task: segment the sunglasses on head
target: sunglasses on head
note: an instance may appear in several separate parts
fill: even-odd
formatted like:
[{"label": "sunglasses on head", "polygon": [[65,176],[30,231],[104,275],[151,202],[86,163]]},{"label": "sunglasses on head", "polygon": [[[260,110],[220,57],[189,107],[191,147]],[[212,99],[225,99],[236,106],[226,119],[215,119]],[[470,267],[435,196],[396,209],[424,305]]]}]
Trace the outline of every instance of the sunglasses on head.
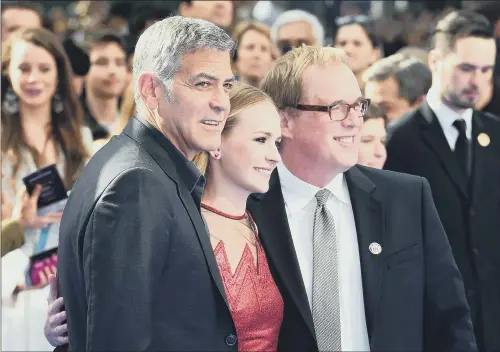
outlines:
[{"label": "sunglasses on head", "polygon": [[286,53],[294,48],[299,47],[303,44],[307,45],[311,45],[312,44],[307,41],[298,39],[300,40],[291,40],[293,41],[287,40],[282,40],[278,41],[277,45],[282,55]]},{"label": "sunglasses on head", "polygon": [[337,27],[350,24],[366,24],[372,22],[372,20],[370,16],[364,15],[349,15],[345,16],[339,17],[335,19],[335,23]]}]

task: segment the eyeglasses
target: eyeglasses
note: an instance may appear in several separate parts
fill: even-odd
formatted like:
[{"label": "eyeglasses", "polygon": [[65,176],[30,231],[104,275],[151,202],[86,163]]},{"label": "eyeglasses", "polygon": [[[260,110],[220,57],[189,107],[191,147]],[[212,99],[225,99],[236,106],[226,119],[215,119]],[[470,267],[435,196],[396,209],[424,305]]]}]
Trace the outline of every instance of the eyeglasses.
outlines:
[{"label": "eyeglasses", "polygon": [[298,110],[305,111],[309,111],[328,112],[331,120],[334,121],[342,121],[346,119],[351,109],[355,111],[360,113],[360,118],[364,116],[370,104],[370,99],[362,98],[364,99],[358,99],[355,103],[351,104],[342,101],[333,103],[329,105],[325,106],[317,105],[307,105],[299,104],[294,107]]},{"label": "eyeglasses", "polygon": [[349,24],[366,24],[371,22],[372,20],[370,16],[364,15],[346,15],[348,16],[344,16],[336,18],[335,21],[336,26],[338,27]]}]

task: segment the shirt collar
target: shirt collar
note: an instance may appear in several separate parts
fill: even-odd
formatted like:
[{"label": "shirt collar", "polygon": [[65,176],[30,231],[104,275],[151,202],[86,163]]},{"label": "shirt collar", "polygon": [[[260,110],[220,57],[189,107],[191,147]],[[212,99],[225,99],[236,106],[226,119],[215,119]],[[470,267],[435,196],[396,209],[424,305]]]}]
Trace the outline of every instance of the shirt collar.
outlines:
[{"label": "shirt collar", "polygon": [[[292,213],[301,210],[310,202],[314,199],[316,194],[321,188],[312,185],[303,181],[291,173],[282,162],[277,167],[284,199],[289,209]],[[330,182],[324,188],[329,190],[337,199],[343,203],[350,205],[351,203],[346,181],[343,173],[338,175]]]},{"label": "shirt collar", "polygon": [[202,192],[205,185],[205,178],[199,169],[192,161],[187,159],[172,143],[166,136],[153,126],[146,120],[137,116],[136,118],[145,125],[156,138],[156,139],[167,152],[170,156],[175,165],[180,178],[191,192],[195,191],[196,197],[201,199],[201,195],[198,194]]},{"label": "shirt collar", "polygon": [[466,130],[467,138],[471,140],[472,126],[472,122],[473,108],[466,109],[462,114],[459,114],[447,106],[438,98],[438,94],[431,88],[428,93],[426,97],[427,102],[429,106],[432,110],[436,116],[443,130],[446,131],[456,128],[453,125],[454,122],[459,119],[463,119],[466,124]]}]

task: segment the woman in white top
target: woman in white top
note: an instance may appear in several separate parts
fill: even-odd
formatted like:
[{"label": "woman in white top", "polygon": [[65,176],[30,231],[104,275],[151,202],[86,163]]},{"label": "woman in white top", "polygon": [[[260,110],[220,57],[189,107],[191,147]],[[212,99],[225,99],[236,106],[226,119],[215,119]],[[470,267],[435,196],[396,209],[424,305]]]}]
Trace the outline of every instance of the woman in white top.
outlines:
[{"label": "woman in white top", "polygon": [[[18,31],[10,38],[2,52],[1,105],[2,139],[1,143],[2,159],[2,193],[16,207],[16,196],[24,187],[23,178],[40,168],[55,163],[67,190],[71,189],[81,170],[90,156],[92,141],[91,131],[84,127],[82,110],[71,84],[71,68],[64,49],[56,35],[40,27]],[[24,249],[28,255],[57,245],[57,236],[51,231],[43,246],[39,244],[37,249],[39,231],[27,230]]]},{"label": "woman in white top", "polygon": [[[25,189],[22,178],[45,166],[55,164],[68,192],[91,155],[92,140],[91,131],[83,127],[83,113],[71,84],[71,66],[62,45],[56,35],[44,29],[33,28],[16,31],[4,45],[2,52],[1,109],[2,196],[16,207],[20,207],[20,202],[16,202],[16,195]],[[2,259],[2,350],[46,350],[50,347],[45,340],[43,333],[43,324],[46,313],[46,289],[35,289],[24,291],[31,285],[28,273],[29,259],[32,255],[58,246],[59,218],[55,213],[53,222],[43,228],[25,228],[23,247],[7,253]]]}]

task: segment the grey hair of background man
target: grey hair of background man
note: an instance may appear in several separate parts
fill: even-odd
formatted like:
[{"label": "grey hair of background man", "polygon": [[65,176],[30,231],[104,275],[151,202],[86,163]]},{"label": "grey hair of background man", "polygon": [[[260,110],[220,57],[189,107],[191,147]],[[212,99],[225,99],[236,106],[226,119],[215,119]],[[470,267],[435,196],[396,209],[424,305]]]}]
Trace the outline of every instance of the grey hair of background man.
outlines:
[{"label": "grey hair of background man", "polygon": [[189,18],[178,16],[172,16],[157,22],[144,31],[138,40],[135,49],[133,64],[134,94],[138,114],[144,113],[144,105],[141,99],[138,84],[140,75],[144,73],[151,73],[166,86],[168,102],[173,102],[172,85],[174,77],[181,69],[181,63],[184,56],[197,50],[208,49],[223,51],[228,51],[232,57],[234,50],[235,43],[226,32],[214,24],[205,20]]},{"label": "grey hair of background man", "polygon": [[395,54],[376,62],[367,69],[363,75],[362,78],[365,83],[371,81],[384,81],[390,77],[394,77],[398,83],[399,89],[399,96],[408,100],[411,105],[415,104],[419,98],[426,95],[432,84],[432,73],[426,64],[417,58],[400,54]]},{"label": "grey hair of background man", "polygon": [[397,51],[396,54],[401,54],[408,57],[415,57],[420,60],[424,62],[428,67],[428,59],[429,51],[423,48],[415,46],[405,46]]},{"label": "grey hair of background man", "polygon": [[313,32],[314,37],[317,45],[322,46],[324,45],[324,41],[325,31],[323,26],[319,20],[316,16],[308,12],[301,10],[290,10],[284,12],[280,15],[278,17],[271,28],[271,38],[274,44],[276,43],[279,29],[283,26],[291,23],[300,22],[304,22],[308,23],[312,26]]}]

